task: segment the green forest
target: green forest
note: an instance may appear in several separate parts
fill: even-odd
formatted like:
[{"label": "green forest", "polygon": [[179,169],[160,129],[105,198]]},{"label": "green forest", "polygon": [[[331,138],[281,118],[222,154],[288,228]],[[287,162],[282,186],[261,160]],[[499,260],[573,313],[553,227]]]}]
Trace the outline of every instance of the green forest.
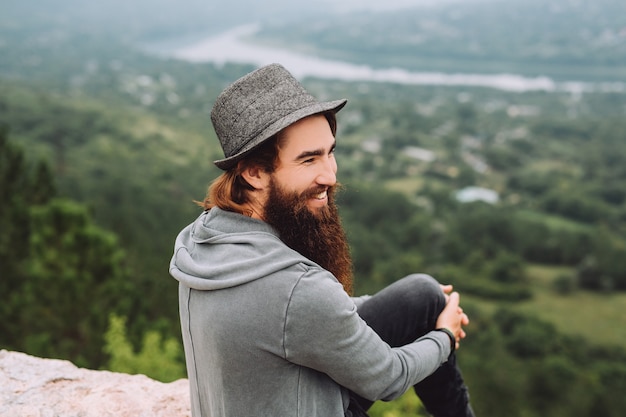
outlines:
[{"label": "green forest", "polygon": [[[343,185],[338,201],[354,259],[356,294],[372,293],[410,272],[424,272],[454,286],[471,321],[458,355],[477,415],[533,417],[621,416],[626,408],[626,317],[623,313],[626,294],[626,91],[544,92],[511,92],[475,87],[420,86],[308,79],[302,82],[319,97],[349,98],[348,106],[339,113],[337,142],[338,178]],[[136,18],[121,35],[122,22],[100,23],[85,18],[73,26],[53,12],[61,1],[49,1],[26,19],[27,6],[13,5],[0,20],[0,290],[0,347],[44,357],[69,359],[81,367],[145,374],[165,382],[186,377],[178,319],[177,282],[167,274],[175,235],[201,212],[194,200],[202,199],[210,181],[220,173],[210,162],[222,157],[208,114],[216,95],[230,82],[253,68],[245,65],[194,64],[143,53],[133,42],[177,32],[178,14],[165,27]],[[594,42],[580,44],[580,54],[603,54],[588,75],[626,82],[616,69],[626,67],[626,34],[608,52],[593,50]],[[400,400],[376,405],[370,414],[375,417],[426,415],[410,392]],[[601,22],[617,34],[626,24],[607,8]],[[555,26],[548,39],[563,39],[570,26]],[[503,62],[515,63],[511,57],[494,46],[488,49]],[[490,191],[491,200],[476,199],[471,186]],[[569,50],[550,63],[566,69]],[[73,18],[93,15],[72,3]],[[378,14],[381,27],[392,24],[393,15]],[[397,35],[408,40],[408,26],[398,25]],[[336,46],[332,53],[356,49],[351,44]],[[297,40],[296,28],[285,26],[283,31]],[[575,11],[562,2],[565,11],[585,22]],[[398,44],[398,63],[407,55]],[[451,52],[448,64],[463,59]],[[325,38],[317,38],[317,48],[324,49]],[[522,45],[532,43],[529,37],[515,40]],[[367,14],[353,15],[367,22]]]}]

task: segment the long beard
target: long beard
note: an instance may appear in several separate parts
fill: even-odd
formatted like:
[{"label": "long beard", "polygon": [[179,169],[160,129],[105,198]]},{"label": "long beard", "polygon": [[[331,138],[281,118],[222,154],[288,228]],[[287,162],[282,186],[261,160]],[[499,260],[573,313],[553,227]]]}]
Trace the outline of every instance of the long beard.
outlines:
[{"label": "long beard", "polygon": [[271,178],[269,197],[264,208],[264,219],[277,230],[282,241],[288,246],[332,273],[342,285],[348,294],[352,295],[352,263],[349,247],[333,197],[335,188],[328,188],[328,205],[313,212],[307,207],[306,202],[311,196],[319,194],[323,189],[311,189],[301,194],[286,192]]}]

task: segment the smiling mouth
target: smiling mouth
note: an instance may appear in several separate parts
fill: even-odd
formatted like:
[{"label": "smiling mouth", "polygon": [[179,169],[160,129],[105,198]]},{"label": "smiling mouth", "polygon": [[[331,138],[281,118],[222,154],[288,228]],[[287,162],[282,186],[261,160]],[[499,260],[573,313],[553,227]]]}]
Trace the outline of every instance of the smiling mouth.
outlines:
[{"label": "smiling mouth", "polygon": [[320,193],[313,196],[315,199],[319,200],[323,200],[327,198],[327,190],[324,190],[324,191]]}]

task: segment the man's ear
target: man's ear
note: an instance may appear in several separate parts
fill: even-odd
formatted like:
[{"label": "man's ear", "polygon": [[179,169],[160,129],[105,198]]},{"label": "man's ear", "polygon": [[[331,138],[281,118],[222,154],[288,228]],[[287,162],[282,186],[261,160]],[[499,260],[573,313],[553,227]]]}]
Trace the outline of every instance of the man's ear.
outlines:
[{"label": "man's ear", "polygon": [[250,185],[256,190],[262,190],[266,188],[268,183],[269,175],[258,166],[254,165],[248,165],[241,171],[241,175],[246,181]]}]

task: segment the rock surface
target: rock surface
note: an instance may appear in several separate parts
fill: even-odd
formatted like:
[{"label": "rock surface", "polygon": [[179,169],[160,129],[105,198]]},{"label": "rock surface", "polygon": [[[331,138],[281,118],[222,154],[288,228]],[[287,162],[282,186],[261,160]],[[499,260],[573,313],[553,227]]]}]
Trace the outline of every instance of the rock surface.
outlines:
[{"label": "rock surface", "polygon": [[42,359],[18,352],[0,350],[0,417],[165,417],[190,417],[188,380],[181,379],[171,383],[164,383],[153,380],[144,375],[131,375],[106,371],[98,371],[79,368],[69,361],[52,359]]}]

